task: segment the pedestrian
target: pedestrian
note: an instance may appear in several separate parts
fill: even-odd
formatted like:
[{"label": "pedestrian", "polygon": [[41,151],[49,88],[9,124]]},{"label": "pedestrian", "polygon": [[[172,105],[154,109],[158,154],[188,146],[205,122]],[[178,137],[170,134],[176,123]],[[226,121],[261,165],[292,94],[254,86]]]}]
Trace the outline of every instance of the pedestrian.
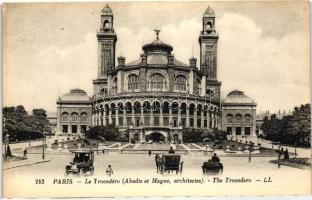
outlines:
[{"label": "pedestrian", "polygon": [[149,150],[148,153],[149,156],[151,156],[151,150]]},{"label": "pedestrian", "polygon": [[287,147],[286,150],[284,154],[284,159],[287,160],[289,159],[289,155]]},{"label": "pedestrian", "polygon": [[25,147],[23,152],[24,154],[23,158],[27,158],[27,151]]},{"label": "pedestrian", "polygon": [[112,165],[108,165],[108,168],[106,169],[106,173],[109,177],[110,176],[113,174],[113,170],[111,166]]}]

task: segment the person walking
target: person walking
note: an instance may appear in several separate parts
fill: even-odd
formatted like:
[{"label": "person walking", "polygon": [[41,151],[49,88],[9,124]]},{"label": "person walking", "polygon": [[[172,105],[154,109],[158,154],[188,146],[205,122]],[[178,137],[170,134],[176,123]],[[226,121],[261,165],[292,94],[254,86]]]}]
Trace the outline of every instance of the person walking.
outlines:
[{"label": "person walking", "polygon": [[24,153],[23,158],[27,158],[27,151],[25,147],[23,153]]},{"label": "person walking", "polygon": [[148,153],[149,156],[151,156],[151,150],[149,150]]},{"label": "person walking", "polygon": [[108,168],[106,169],[106,173],[109,177],[110,176],[113,174],[113,170],[111,166],[112,165],[108,165]]}]

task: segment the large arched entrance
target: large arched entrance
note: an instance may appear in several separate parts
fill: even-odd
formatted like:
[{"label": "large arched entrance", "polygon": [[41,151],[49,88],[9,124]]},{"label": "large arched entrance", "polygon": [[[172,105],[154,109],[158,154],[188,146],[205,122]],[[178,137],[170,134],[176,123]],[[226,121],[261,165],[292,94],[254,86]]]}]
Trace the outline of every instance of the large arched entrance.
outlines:
[{"label": "large arched entrance", "polygon": [[159,142],[164,142],[166,138],[164,135],[158,132],[153,132],[145,136],[146,141]]}]

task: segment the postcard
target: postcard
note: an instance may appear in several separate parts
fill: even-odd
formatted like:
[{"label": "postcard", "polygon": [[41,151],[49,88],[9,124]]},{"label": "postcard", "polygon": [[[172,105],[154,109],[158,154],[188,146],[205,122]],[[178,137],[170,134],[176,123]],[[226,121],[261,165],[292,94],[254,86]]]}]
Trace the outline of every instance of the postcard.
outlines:
[{"label": "postcard", "polygon": [[6,3],[2,5],[3,18],[3,102],[2,115],[3,198],[117,197],[190,196],[311,195],[311,115],[310,92],[310,11],[308,1],[295,1],[168,1],[140,2],[56,3]]}]

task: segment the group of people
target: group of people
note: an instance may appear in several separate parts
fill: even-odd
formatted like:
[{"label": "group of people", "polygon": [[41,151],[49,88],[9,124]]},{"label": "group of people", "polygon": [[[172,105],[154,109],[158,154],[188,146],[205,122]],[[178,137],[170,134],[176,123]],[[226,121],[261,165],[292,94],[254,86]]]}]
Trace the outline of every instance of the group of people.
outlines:
[{"label": "group of people", "polygon": [[[277,149],[278,154],[278,158],[280,159],[282,159],[280,158],[284,159],[288,160],[289,159],[289,155],[287,147],[285,151],[284,151],[283,147],[281,148],[278,150]],[[282,157],[283,155],[283,158]]]},{"label": "group of people", "polygon": [[88,162],[89,160],[89,156],[88,155],[80,154],[75,154],[75,156],[73,160],[73,164],[81,163],[84,162]]}]

